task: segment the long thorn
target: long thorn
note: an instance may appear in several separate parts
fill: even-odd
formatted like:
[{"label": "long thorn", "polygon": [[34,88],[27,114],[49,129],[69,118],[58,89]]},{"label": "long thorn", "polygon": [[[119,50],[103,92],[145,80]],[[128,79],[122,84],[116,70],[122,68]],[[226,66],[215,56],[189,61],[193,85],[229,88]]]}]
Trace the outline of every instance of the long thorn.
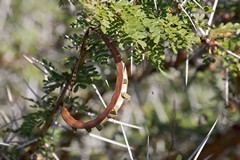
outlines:
[{"label": "long thorn", "polygon": [[6,111],[0,110],[0,114],[1,114],[6,123],[10,123],[10,120],[5,112]]},{"label": "long thorn", "polygon": [[154,0],[154,4],[156,11],[157,9],[157,2],[158,1]]},{"label": "long thorn", "polygon": [[23,55],[26,60],[32,64],[44,74],[48,75],[48,73],[47,73],[41,68],[33,62],[30,58],[25,55]]},{"label": "long thorn", "polygon": [[60,160],[55,152],[50,153],[52,154],[52,155],[55,159],[56,160]]},{"label": "long thorn", "polygon": [[133,43],[131,43],[131,50],[130,63],[130,76],[132,76],[133,68]]},{"label": "long thorn", "polygon": [[8,147],[12,145],[2,142],[0,142],[0,145],[3,146],[7,146]]},{"label": "long thorn", "polygon": [[102,97],[97,88],[95,84],[92,84],[92,85],[95,90],[95,91],[97,94],[101,102],[106,109],[107,107],[107,106]]},{"label": "long thorn", "polygon": [[[89,132],[89,136],[90,136],[97,139],[110,143],[124,148],[128,148],[127,147],[126,145],[112,140],[101,136],[90,133]],[[132,147],[129,148],[134,149]]]},{"label": "long thorn", "polygon": [[229,71],[227,67],[226,69],[225,72],[226,70],[225,77],[225,103],[227,107],[229,104]]},{"label": "long thorn", "polygon": [[203,11],[205,9],[195,0],[192,1],[199,6]]},{"label": "long thorn", "polygon": [[233,52],[224,48],[223,48],[227,53],[235,57],[236,58],[240,59],[240,56]]},{"label": "long thorn", "polygon": [[123,125],[120,125],[122,130],[125,141],[129,154],[131,160],[134,160],[133,156],[132,155],[132,154],[128,141],[125,131],[123,127]]},{"label": "long thorn", "polygon": [[108,118],[108,121],[113,123],[120,124],[124,126],[136,129],[141,130],[144,128],[134,125],[130,124],[124,122],[118,121],[114,119],[110,118],[109,120]]},{"label": "long thorn", "polygon": [[9,102],[13,102],[13,97],[10,89],[9,86],[6,86],[7,93],[9,101]]},{"label": "long thorn", "polygon": [[185,84],[187,87],[188,83],[188,79],[189,75],[188,76],[189,72],[189,55],[187,51],[186,56],[187,54],[186,65],[186,69],[185,73],[186,71],[185,78]]},{"label": "long thorn", "polygon": [[[211,26],[212,24],[213,18],[218,4],[218,0],[215,0],[214,3],[213,8],[214,12],[211,12],[209,20],[207,24],[209,25],[207,26]],[[206,32],[206,35],[208,35],[210,30],[210,28],[208,28]]]},{"label": "long thorn", "polygon": [[197,160],[200,154],[204,147],[210,136],[217,123],[219,119],[218,117],[215,122],[209,132],[206,137],[203,141],[200,148],[199,149],[195,157],[194,156],[194,160]]},{"label": "long thorn", "polygon": [[149,134],[147,137],[147,158],[145,159],[149,160]]},{"label": "long thorn", "polygon": [[180,7],[182,11],[186,14],[193,26],[197,33],[197,31],[198,31],[194,23],[189,15],[185,9],[184,9],[182,4],[179,4]]}]

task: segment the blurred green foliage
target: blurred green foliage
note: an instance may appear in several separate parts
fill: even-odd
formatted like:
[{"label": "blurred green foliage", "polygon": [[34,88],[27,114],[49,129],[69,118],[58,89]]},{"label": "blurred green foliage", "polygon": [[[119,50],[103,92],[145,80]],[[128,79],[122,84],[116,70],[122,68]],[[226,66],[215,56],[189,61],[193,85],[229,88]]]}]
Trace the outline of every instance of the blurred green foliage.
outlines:
[{"label": "blurred green foliage", "polygon": [[[30,156],[43,157],[53,160],[57,156],[62,159],[129,159],[127,149],[95,139],[82,130],[76,133],[69,129],[59,117],[59,108],[55,111],[56,102],[61,88],[66,81],[71,79],[72,73],[79,54],[80,47],[84,40],[83,35],[88,27],[99,28],[115,43],[122,55],[128,69],[130,65],[129,59],[133,58],[134,63],[132,76],[130,76],[128,93],[132,96],[131,101],[125,103],[119,112],[119,119],[124,122],[137,125],[145,128],[140,130],[125,127],[130,146],[134,147],[133,154],[137,159],[146,159],[147,152],[151,159],[185,159],[189,157],[205,137],[215,120],[220,116],[220,121],[214,133],[221,134],[239,121],[240,70],[239,59],[227,53],[228,50],[240,55],[239,45],[239,23],[239,16],[237,8],[240,4],[236,1],[232,1],[226,6],[224,1],[219,2],[218,9],[215,14],[214,24],[211,28],[209,36],[200,36],[196,34],[188,16],[180,9],[178,1],[165,0],[154,5],[154,1],[93,1],[11,1],[3,0],[0,4],[0,25],[1,39],[0,56],[1,90],[0,94],[2,105],[0,125],[0,141],[12,145],[8,147],[0,146],[0,156],[4,159],[25,159],[29,151],[33,151]],[[92,31],[89,35],[84,49],[88,55],[77,73],[76,82],[73,89],[75,95],[69,99],[64,97],[61,103],[72,109],[72,113],[77,111],[76,116],[93,117],[102,110],[99,98],[92,87],[92,83],[97,86],[105,101],[108,102],[111,96],[115,81],[115,68],[107,48],[96,33]],[[207,1],[202,1],[204,10],[199,9],[198,5],[192,1],[188,1],[184,6],[196,25],[204,30],[208,29],[206,15],[213,12]],[[93,130],[94,133],[118,142],[125,143],[121,129],[115,124],[105,123],[101,132]],[[184,64],[188,55],[190,57],[188,75]],[[229,151],[223,158],[227,158],[238,153]],[[23,55],[27,55],[34,65],[25,60]],[[41,60],[41,62],[30,58],[31,56]],[[35,65],[41,68],[42,72],[36,69]],[[189,79],[186,87],[186,75]],[[213,140],[218,138],[213,134]],[[227,81],[229,88],[225,88]],[[146,141],[149,136],[149,145]],[[48,76],[42,74],[47,72]],[[228,99],[229,104],[225,104]]]}]

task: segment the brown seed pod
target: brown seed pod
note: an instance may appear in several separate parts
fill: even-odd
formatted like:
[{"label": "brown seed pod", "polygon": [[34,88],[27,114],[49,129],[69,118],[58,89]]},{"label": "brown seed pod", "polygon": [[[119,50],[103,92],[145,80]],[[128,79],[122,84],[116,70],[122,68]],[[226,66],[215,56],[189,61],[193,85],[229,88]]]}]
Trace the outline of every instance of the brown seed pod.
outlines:
[{"label": "brown seed pod", "polygon": [[101,130],[101,128],[100,124],[108,119],[109,115],[116,114],[123,102],[124,96],[121,95],[124,94],[126,95],[127,87],[128,80],[127,79],[127,73],[121,58],[121,56],[117,49],[109,38],[105,36],[102,32],[96,30],[96,31],[100,36],[102,39],[106,44],[114,59],[116,66],[117,73],[117,77],[114,92],[110,102],[105,110],[94,119],[86,122],[79,121],[73,118],[65,106],[62,109],[61,114],[65,122],[70,126],[74,128],[81,129],[85,129],[90,132],[91,128],[96,127]]}]

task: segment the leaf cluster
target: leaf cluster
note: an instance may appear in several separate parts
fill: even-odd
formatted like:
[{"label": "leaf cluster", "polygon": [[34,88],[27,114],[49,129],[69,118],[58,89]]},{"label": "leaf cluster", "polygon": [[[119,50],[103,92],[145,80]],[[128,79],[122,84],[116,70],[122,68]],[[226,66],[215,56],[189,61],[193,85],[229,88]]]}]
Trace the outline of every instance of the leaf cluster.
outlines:
[{"label": "leaf cluster", "polygon": [[240,34],[237,34],[237,32],[240,28],[240,24],[236,23],[232,23],[230,22],[226,24],[223,24],[223,23],[218,26],[213,27],[211,31],[209,36],[212,41],[214,42],[212,46],[210,45],[209,47],[212,51],[213,56],[209,56],[209,53],[205,54],[206,57],[212,57],[209,59],[213,59],[209,61],[215,62],[216,57],[220,57],[223,63],[223,67],[228,68],[230,72],[233,77],[236,77],[238,73],[240,70],[240,60],[234,56],[226,52],[228,51],[232,51],[236,53],[237,54],[239,53],[240,43],[239,38],[240,40]]},{"label": "leaf cluster", "polygon": [[131,53],[127,53],[132,56],[133,56],[136,63],[140,63],[142,56],[146,57],[149,62],[152,63],[155,68],[161,69],[164,61],[165,56],[164,49],[170,48],[174,54],[177,54],[179,50],[184,49],[190,48],[192,44],[199,42],[199,38],[192,31],[189,26],[191,25],[185,18],[185,20],[178,15],[176,15],[170,12],[167,3],[162,2],[158,4],[159,9],[154,9],[148,6],[148,2],[143,2],[136,5],[126,0],[121,1],[117,1],[101,2],[96,1],[87,3],[83,1],[83,3],[87,6],[86,9],[90,13],[87,15],[82,15],[75,21],[73,26],[77,27],[82,26],[87,24],[100,24],[100,29],[106,34],[110,37],[116,42],[120,49],[124,50],[131,47]]}]

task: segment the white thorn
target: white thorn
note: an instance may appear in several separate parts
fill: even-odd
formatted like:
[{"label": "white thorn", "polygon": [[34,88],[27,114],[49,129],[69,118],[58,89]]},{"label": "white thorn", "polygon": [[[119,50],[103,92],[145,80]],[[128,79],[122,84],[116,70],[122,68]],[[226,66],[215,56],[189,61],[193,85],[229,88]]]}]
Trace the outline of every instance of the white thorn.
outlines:
[{"label": "white thorn", "polygon": [[3,146],[8,146],[8,147],[12,145],[2,142],[0,142],[0,145]]},{"label": "white thorn", "polygon": [[13,102],[13,99],[11,91],[9,87],[10,86],[6,86],[7,93],[9,101],[12,102]]},{"label": "white thorn", "polygon": [[128,123],[122,122],[111,118],[109,119],[108,120],[108,121],[116,124],[120,124],[125,126],[128,127],[137,129],[142,130],[143,128],[139,126],[133,125]]},{"label": "white thorn", "polygon": [[97,88],[95,84],[92,84],[92,85],[95,90],[95,91],[97,94],[101,102],[106,109],[107,107],[107,106],[102,97]]},{"label": "white thorn", "polygon": [[195,0],[192,1],[197,4],[203,11],[205,9]]},{"label": "white thorn", "polygon": [[229,104],[229,74],[228,76],[229,72],[228,68],[226,68],[225,72],[226,70],[225,77],[225,103],[227,107]]},{"label": "white thorn", "polygon": [[206,137],[201,144],[201,146],[198,151],[195,157],[194,156],[194,160],[197,160],[201,152],[209,138],[211,134],[217,123],[219,119],[218,117],[215,122],[209,132]]},{"label": "white thorn", "polygon": [[188,75],[189,71],[188,73],[189,69],[189,55],[187,51],[186,55],[187,54],[186,65],[186,69],[185,73],[186,71],[185,78],[185,84],[187,87],[188,83]]},{"label": "white thorn", "polygon": [[182,11],[186,14],[193,26],[197,33],[197,31],[198,31],[194,23],[189,15],[183,7],[182,3],[181,5],[180,3],[179,5]]},{"label": "white thorn", "polygon": [[[209,20],[207,24],[209,25],[207,26],[211,26],[212,24],[213,18],[217,7],[218,1],[219,0],[215,0],[214,3],[213,8],[214,12],[211,12]],[[208,35],[210,30],[210,28],[208,28],[206,32],[206,35]]]},{"label": "white thorn", "polygon": [[[103,141],[116,145],[122,147],[127,148],[127,146],[126,145],[115,141],[101,136],[90,133],[89,132],[89,136]],[[132,147],[129,148],[134,149]]]},{"label": "white thorn", "polygon": [[123,127],[123,125],[120,125],[122,130],[125,141],[129,154],[129,155],[131,159],[132,160],[134,160],[133,156],[132,155],[132,154],[128,141],[125,131]]}]

